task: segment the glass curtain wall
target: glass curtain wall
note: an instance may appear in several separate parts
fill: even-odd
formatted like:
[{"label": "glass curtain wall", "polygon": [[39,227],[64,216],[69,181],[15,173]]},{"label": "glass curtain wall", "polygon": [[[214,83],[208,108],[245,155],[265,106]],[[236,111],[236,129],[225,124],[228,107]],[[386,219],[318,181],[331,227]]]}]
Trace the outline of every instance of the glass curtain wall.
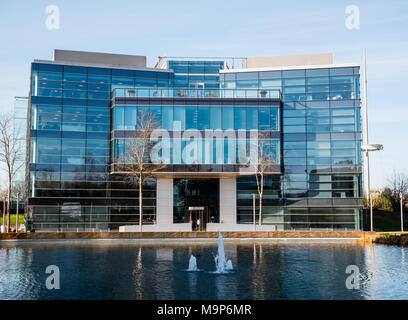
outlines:
[{"label": "glass curtain wall", "polygon": [[[302,229],[317,228],[352,229],[359,228],[359,224],[362,192],[361,187],[361,134],[359,80],[359,67],[348,67],[344,68],[329,68],[249,72],[231,72],[220,74],[221,88],[272,88],[282,90],[283,110],[282,114],[283,154],[284,175],[281,182],[285,213],[284,229]],[[314,208],[317,204],[327,208]],[[291,206],[305,207],[300,209]],[[338,206],[343,208],[333,208]]]}]

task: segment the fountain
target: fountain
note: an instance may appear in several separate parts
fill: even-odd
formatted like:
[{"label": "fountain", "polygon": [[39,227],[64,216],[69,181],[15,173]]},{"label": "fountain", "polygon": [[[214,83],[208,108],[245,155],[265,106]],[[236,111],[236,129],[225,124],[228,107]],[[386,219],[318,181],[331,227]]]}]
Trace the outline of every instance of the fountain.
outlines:
[{"label": "fountain", "polygon": [[214,258],[216,266],[216,270],[217,269],[215,273],[225,273],[233,269],[231,260],[227,260],[224,249],[223,238],[220,232],[219,231],[218,240],[218,250],[217,254]]},{"label": "fountain", "polygon": [[196,258],[194,255],[191,255],[189,262],[189,266],[187,270],[188,271],[198,271],[197,267],[197,263]]}]

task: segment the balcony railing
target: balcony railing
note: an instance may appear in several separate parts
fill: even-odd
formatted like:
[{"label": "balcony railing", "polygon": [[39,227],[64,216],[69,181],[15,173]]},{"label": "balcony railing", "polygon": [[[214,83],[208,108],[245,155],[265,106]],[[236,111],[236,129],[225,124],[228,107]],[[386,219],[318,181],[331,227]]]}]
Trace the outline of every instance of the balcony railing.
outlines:
[{"label": "balcony railing", "polygon": [[281,93],[279,89],[195,89],[173,88],[115,88],[113,91],[113,98],[120,97],[171,97],[194,98],[258,98],[277,99],[281,99]]}]

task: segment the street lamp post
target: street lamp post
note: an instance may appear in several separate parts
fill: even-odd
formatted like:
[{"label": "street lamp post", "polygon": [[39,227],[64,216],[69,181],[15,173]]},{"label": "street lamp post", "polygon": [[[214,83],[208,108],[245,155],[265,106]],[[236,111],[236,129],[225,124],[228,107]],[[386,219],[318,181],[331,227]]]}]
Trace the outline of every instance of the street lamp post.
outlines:
[{"label": "street lamp post", "polygon": [[16,233],[18,233],[19,217],[19,193],[17,193],[17,201],[16,216]]},{"label": "street lamp post", "polygon": [[3,201],[3,220],[1,228],[1,231],[2,233],[5,232],[5,219],[6,215],[5,214],[6,198],[4,196]]},{"label": "street lamp post", "polygon": [[373,232],[373,215],[372,200],[370,186],[370,180],[369,157],[369,151],[379,151],[383,149],[383,146],[380,144],[369,144],[368,139],[368,119],[367,96],[367,75],[366,56],[366,52],[364,48],[364,74],[363,72],[364,78],[364,126],[365,128],[364,143],[361,147],[361,150],[364,151],[365,157],[365,164],[366,162],[365,172],[366,178],[365,176],[367,195],[367,199],[369,204],[370,212],[370,231]]},{"label": "street lamp post", "polygon": [[256,231],[256,209],[255,205],[256,205],[255,195],[253,192],[252,196],[253,200],[253,231]]},{"label": "street lamp post", "polygon": [[401,219],[401,229],[402,233],[404,231],[403,220],[403,194],[404,193],[400,192],[400,203]]}]

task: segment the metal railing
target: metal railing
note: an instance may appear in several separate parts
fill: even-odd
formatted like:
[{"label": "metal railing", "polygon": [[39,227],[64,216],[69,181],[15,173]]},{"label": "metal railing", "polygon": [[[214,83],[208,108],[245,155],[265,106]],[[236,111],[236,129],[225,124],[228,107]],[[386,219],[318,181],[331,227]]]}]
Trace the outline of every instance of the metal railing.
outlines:
[{"label": "metal railing", "polygon": [[115,88],[112,94],[112,98],[121,97],[165,97],[188,98],[253,98],[281,99],[281,93],[279,89],[204,89],[172,88]]}]

